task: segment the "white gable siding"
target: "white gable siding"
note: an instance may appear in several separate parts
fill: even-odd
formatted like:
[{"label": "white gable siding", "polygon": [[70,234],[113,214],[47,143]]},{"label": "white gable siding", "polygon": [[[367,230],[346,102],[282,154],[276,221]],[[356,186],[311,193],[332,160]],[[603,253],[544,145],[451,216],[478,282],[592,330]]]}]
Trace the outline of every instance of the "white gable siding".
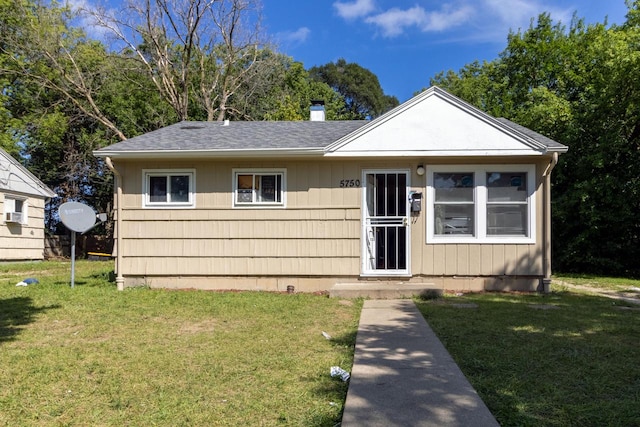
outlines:
[{"label": "white gable siding", "polygon": [[339,156],[344,155],[386,156],[391,155],[405,156],[480,155],[540,155],[543,151],[528,140],[512,132],[496,120],[458,100],[445,95],[438,91],[429,91],[366,126],[329,148],[327,155]]}]

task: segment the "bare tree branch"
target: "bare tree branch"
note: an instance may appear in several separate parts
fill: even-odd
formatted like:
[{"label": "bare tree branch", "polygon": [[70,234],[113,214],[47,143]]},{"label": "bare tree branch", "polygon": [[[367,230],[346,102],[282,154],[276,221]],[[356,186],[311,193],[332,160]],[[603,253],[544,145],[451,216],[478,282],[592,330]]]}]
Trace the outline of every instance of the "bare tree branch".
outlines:
[{"label": "bare tree branch", "polygon": [[100,27],[104,28],[121,48],[121,53],[131,55],[142,64],[162,97],[172,106],[180,120],[187,120],[194,105],[204,111],[208,120],[224,120],[227,110],[241,116],[241,109],[230,105],[239,88],[247,83],[252,76],[252,69],[259,58],[259,51],[265,44],[261,39],[259,23],[260,10],[258,0],[146,0],[142,2],[130,2],[117,16],[104,10],[86,10]]}]

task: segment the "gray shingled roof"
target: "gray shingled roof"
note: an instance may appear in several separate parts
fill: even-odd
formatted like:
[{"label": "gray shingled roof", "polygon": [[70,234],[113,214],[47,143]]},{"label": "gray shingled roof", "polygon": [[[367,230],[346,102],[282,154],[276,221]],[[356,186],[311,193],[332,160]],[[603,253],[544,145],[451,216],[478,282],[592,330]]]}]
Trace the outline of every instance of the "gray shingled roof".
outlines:
[{"label": "gray shingled roof", "polygon": [[[366,121],[232,121],[227,124],[216,122],[192,122],[184,121],[98,150],[93,153],[100,157],[116,155],[140,157],[156,154],[178,156],[204,155],[208,153],[219,155],[226,152],[231,155],[242,153],[252,154],[271,151],[277,153],[293,153],[322,154],[325,148],[370,122]],[[497,118],[498,122],[507,129],[545,147],[548,152],[566,152],[567,147],[536,132],[503,118]]]},{"label": "gray shingled roof", "polygon": [[230,121],[227,126],[219,122],[182,122],[97,150],[96,154],[107,152],[126,152],[199,151],[219,151],[286,149],[316,149],[320,150],[344,136],[365,125],[368,121]]},{"label": "gray shingled roof", "polygon": [[497,118],[498,121],[531,139],[537,142],[542,144],[547,147],[548,151],[555,151],[566,152],[568,147],[547,137],[530,129],[513,122],[505,118]]}]

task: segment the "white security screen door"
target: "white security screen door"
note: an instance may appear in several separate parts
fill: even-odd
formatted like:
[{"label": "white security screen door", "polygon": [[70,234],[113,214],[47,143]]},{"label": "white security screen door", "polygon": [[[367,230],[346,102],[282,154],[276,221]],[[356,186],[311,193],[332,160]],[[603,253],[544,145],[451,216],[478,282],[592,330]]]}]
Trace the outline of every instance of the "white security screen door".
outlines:
[{"label": "white security screen door", "polygon": [[408,180],[409,176],[407,171],[384,171],[363,171],[363,234],[362,238],[363,246],[362,254],[363,274],[383,276],[390,275],[409,275],[409,243]]}]

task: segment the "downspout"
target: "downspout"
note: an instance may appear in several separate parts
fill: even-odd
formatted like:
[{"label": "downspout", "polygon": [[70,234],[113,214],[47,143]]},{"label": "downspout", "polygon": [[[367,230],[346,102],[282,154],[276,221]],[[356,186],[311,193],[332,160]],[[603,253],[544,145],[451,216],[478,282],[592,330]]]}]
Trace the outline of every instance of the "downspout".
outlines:
[{"label": "downspout", "polygon": [[544,258],[543,264],[544,272],[544,277],[542,280],[542,292],[546,293],[550,292],[552,270],[551,265],[551,173],[558,162],[558,153],[554,152],[550,162],[543,174],[544,179],[544,220],[543,224]]},{"label": "downspout", "polygon": [[116,282],[118,291],[124,291],[124,278],[122,275],[122,235],[121,231],[122,215],[122,209],[121,205],[122,195],[122,176],[114,166],[110,158],[106,156],[105,161],[108,167],[113,173],[116,178],[116,223],[116,278]]}]

